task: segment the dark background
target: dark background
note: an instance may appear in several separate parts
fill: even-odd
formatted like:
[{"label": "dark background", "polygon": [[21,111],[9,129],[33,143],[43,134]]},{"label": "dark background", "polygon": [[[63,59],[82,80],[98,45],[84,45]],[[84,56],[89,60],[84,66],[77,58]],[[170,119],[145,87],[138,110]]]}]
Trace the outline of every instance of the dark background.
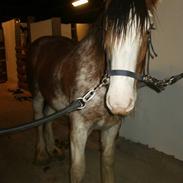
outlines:
[{"label": "dark background", "polygon": [[34,17],[36,19],[33,21],[38,21],[50,18],[51,17],[61,17],[62,22],[65,23],[92,23],[97,17],[100,11],[102,10],[103,6],[102,0],[89,0],[89,3],[80,7],[73,8],[71,3],[76,0],[2,0],[0,6],[0,22],[6,21],[13,18],[21,18],[19,19],[23,22],[27,22],[27,17],[30,16]]}]

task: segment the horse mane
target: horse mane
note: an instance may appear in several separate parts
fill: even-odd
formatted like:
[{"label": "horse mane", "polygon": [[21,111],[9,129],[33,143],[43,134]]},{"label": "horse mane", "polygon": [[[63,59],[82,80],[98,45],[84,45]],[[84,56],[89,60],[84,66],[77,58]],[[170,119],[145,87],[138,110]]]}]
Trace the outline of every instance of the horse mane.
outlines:
[{"label": "horse mane", "polygon": [[110,26],[110,21],[111,22],[113,22],[114,30],[116,30],[116,33],[120,33],[119,34],[123,31],[125,34],[127,30],[127,26],[129,26],[129,20],[131,20],[131,26],[133,23],[133,21],[136,21],[137,25],[137,30],[139,30],[142,32],[144,32],[144,30],[147,30],[147,26],[150,19],[150,13],[153,14],[154,14],[155,7],[157,0],[111,0],[105,0],[105,15],[107,20],[106,24],[109,24],[109,25],[106,26]]}]

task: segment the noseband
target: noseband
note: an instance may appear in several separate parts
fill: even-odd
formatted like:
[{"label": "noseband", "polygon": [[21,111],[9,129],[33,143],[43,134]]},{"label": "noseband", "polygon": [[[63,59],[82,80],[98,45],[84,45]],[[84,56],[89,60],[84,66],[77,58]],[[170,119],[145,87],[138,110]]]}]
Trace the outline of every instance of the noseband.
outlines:
[{"label": "noseband", "polygon": [[139,81],[143,81],[143,76],[141,76],[134,72],[126,70],[110,70],[108,73],[109,76],[123,76],[130,77]]}]

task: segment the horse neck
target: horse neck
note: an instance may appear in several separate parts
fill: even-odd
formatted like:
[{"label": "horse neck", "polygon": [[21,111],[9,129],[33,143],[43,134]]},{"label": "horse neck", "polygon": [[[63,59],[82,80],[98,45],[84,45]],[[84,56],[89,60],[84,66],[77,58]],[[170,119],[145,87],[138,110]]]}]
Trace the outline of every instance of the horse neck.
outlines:
[{"label": "horse neck", "polygon": [[97,33],[90,33],[79,43],[76,46],[64,60],[58,70],[58,74],[61,85],[60,86],[63,92],[67,97],[70,101],[80,96],[97,85],[98,85],[104,73],[105,66],[104,53],[104,52],[101,45],[102,45],[99,40],[99,34]]},{"label": "horse neck", "polygon": [[78,65],[76,78],[78,87],[85,86],[85,88],[91,87],[96,85],[100,80],[104,73],[105,65],[104,57],[104,53],[101,42],[99,41],[100,37],[99,38],[99,33],[95,32],[91,33],[79,44],[77,51],[79,57],[78,61]]}]

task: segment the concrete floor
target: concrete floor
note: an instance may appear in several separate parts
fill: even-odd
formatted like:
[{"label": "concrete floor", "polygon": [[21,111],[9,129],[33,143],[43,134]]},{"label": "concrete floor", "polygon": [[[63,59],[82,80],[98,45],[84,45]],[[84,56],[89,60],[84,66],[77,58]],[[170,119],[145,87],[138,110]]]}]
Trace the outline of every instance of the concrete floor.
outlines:
[{"label": "concrete floor", "polygon": [[[12,135],[0,136],[0,183],[69,183],[69,178],[68,174],[70,161],[69,160],[69,149],[66,150],[66,159],[63,161],[53,160],[50,164],[43,166],[36,166],[34,163],[34,149],[36,132],[35,128],[31,130]],[[183,162],[177,160],[170,156],[164,154],[153,149],[150,149],[146,146],[140,144],[134,143],[120,137],[117,142],[115,158],[116,160],[115,167],[116,179],[116,183],[183,183]],[[0,84],[0,127],[6,127],[15,125],[32,119],[31,101],[17,101],[8,89],[11,89],[11,85],[4,84]],[[86,150],[86,170],[85,183],[99,183],[100,181],[99,153],[98,132],[94,132],[89,138]],[[60,141],[68,139],[68,128],[66,123],[54,123],[54,125],[56,138]]]}]

